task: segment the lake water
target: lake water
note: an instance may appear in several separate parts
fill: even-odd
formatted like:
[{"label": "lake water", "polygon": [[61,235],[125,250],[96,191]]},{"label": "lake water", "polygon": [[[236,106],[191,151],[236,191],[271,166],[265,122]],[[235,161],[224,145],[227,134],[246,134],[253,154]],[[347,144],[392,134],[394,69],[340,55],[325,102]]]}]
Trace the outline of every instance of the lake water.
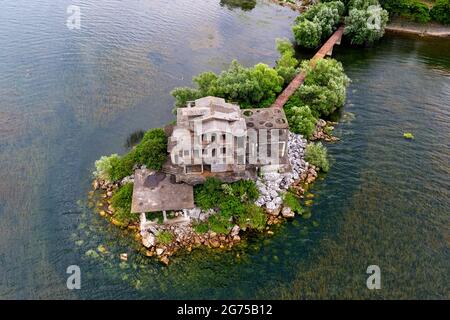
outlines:
[{"label": "lake water", "polygon": [[[328,147],[333,160],[330,172],[316,183],[312,191],[315,195],[309,218],[299,218],[275,228],[275,236],[249,235],[241,245],[228,252],[201,250],[177,256],[167,268],[135,252],[132,239],[108,224],[86,205],[94,161],[102,155],[126,152],[126,140],[133,132],[163,125],[173,119],[170,89],[189,84],[192,76],[206,70],[221,71],[235,58],[247,66],[262,62],[272,65],[277,58],[274,38],[291,37],[290,26],[296,15],[293,11],[260,0],[254,9],[242,10],[214,0],[190,1],[123,1],[116,0],[42,1],[6,0],[0,12],[0,254],[0,298],[122,298],[337,298],[449,298],[450,279],[449,224],[450,202],[450,41],[417,39],[412,37],[388,36],[372,49],[335,48],[335,57],[342,61],[352,82],[336,133],[343,140]],[[382,274],[382,290],[372,292],[366,288],[366,267],[379,264]],[[66,267],[79,264],[82,272],[82,289],[73,291],[66,289]],[[80,30],[68,30],[66,7],[71,4],[80,5],[82,17]],[[129,262],[119,262],[118,253],[129,252]],[[106,254],[91,254],[102,244],[109,250]],[[416,138],[410,142],[402,137],[404,132],[412,132]]]}]

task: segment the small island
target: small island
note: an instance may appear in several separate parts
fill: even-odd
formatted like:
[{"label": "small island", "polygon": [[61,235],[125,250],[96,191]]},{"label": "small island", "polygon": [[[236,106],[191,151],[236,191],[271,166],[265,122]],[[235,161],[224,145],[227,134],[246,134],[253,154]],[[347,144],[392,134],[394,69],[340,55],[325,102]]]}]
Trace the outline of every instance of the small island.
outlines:
[{"label": "small island", "polygon": [[190,250],[203,246],[226,249],[241,241],[241,236],[247,231],[273,234],[270,226],[304,213],[303,205],[311,205],[313,195],[305,192],[321,172],[327,172],[330,166],[326,147],[319,141],[332,142],[339,140],[331,134],[336,122],[326,121],[345,104],[346,90],[350,80],[345,74],[341,63],[331,58],[334,46],[344,40],[350,45],[368,47],[383,36],[388,22],[388,12],[374,1],[328,1],[309,6],[296,20],[292,30],[296,46],[317,51],[312,58],[298,61],[293,43],[286,39],[277,40],[277,47],[280,57],[273,68],[262,63],[246,68],[234,60],[228,69],[219,74],[205,72],[193,78],[196,88],[183,87],[174,89],[176,121],[161,128],[151,129],[144,134],[141,142],[123,157],[116,154],[97,160],[93,187],[99,199],[98,212],[117,226],[134,230],[137,241],[141,242],[144,255],[157,257],[163,264],[168,264],[172,255],[180,249]]}]

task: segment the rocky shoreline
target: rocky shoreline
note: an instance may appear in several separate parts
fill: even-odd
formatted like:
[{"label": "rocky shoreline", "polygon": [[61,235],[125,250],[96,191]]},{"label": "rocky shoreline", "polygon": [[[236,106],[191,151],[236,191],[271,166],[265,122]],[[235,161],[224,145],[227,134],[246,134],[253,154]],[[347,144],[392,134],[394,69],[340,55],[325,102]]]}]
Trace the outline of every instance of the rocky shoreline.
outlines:
[{"label": "rocky shoreline", "polygon": [[[212,231],[201,233],[196,232],[194,225],[207,220],[210,215],[215,214],[214,210],[203,211],[199,208],[187,209],[171,213],[174,221],[179,217],[189,217],[189,222],[181,222],[152,224],[143,228],[138,221],[127,224],[122,223],[114,218],[114,209],[111,204],[111,199],[115,190],[123,185],[134,181],[134,176],[129,176],[116,183],[109,183],[97,179],[93,181],[93,191],[89,193],[91,207],[95,207],[99,214],[107,219],[113,224],[122,228],[127,228],[133,231],[136,240],[142,243],[142,251],[146,256],[156,257],[163,263],[167,265],[171,256],[181,249],[185,249],[189,252],[193,249],[203,246],[211,248],[229,249],[242,240],[240,235],[243,231],[238,225],[234,225],[228,234],[218,234]],[[270,226],[295,217],[295,212],[287,206],[283,205],[283,194],[288,190],[302,199],[308,186],[316,180],[318,174],[314,166],[305,161],[305,149],[308,141],[298,134],[290,133],[287,147],[287,151],[292,171],[284,173],[266,171],[255,182],[261,196],[254,202],[258,206],[264,208],[267,215],[266,227],[264,232],[271,236],[274,232],[270,230]],[[316,131],[311,140],[335,141],[338,139],[323,131],[330,124],[320,119],[316,126]],[[160,242],[157,235],[162,232],[168,232],[174,237],[167,243]],[[96,194],[98,200],[95,205],[93,198]]]}]

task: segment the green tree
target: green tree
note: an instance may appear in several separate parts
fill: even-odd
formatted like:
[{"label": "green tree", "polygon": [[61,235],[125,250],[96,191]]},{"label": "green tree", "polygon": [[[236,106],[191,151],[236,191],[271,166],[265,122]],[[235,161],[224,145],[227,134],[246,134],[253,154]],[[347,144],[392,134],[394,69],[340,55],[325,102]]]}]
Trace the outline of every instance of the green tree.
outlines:
[{"label": "green tree", "polygon": [[317,48],[321,44],[322,34],[322,30],[321,26],[319,22],[315,21],[304,20],[293,26],[292,29],[296,43],[300,46],[307,48]]},{"label": "green tree", "polygon": [[277,51],[279,52],[281,56],[279,60],[277,60],[276,64],[275,69],[280,76],[284,79],[284,84],[287,85],[295,77],[296,73],[296,69],[298,65],[298,61],[295,57],[295,50],[291,42],[287,39],[277,39],[276,42]]},{"label": "green tree", "polygon": [[307,73],[304,84],[298,89],[293,98],[302,103],[302,105],[308,105],[315,117],[326,116],[333,112],[344,105],[346,97],[346,89],[350,81],[348,77],[345,74],[341,63],[333,59],[319,59],[314,69],[310,66],[308,61],[302,62],[302,67]]},{"label": "green tree", "polygon": [[317,121],[317,118],[313,116],[309,106],[295,106],[290,108],[284,109],[286,110],[286,114],[289,124],[290,131],[300,134],[309,139],[315,131],[315,125]]},{"label": "green tree", "polygon": [[437,0],[432,9],[431,10],[430,14],[433,19],[443,24],[450,24],[450,0]]},{"label": "green tree", "polygon": [[361,45],[369,45],[380,39],[384,35],[385,29],[388,19],[388,14],[386,10],[382,9],[378,4],[374,6],[370,6],[366,9],[351,9],[348,16],[345,19],[345,25],[344,34],[349,37],[352,44]]},{"label": "green tree", "polygon": [[311,164],[319,168],[324,172],[328,172],[329,168],[328,156],[327,155],[327,150],[325,146],[323,146],[321,142],[317,142],[319,143],[309,143],[306,148],[305,153],[305,160]]}]

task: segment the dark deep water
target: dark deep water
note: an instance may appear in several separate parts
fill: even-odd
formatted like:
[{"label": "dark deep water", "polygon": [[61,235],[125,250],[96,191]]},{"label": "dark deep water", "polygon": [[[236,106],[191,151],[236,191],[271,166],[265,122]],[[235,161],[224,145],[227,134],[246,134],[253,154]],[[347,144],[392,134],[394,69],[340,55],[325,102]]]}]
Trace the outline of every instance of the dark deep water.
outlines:
[{"label": "dark deep water", "polygon": [[[253,236],[230,252],[198,250],[175,258],[169,268],[134,253],[130,240],[85,206],[94,161],[102,155],[125,152],[127,139],[135,131],[163,125],[172,119],[170,89],[189,84],[192,76],[204,70],[221,71],[234,57],[247,66],[261,61],[272,65],[276,59],[275,37],[290,37],[290,25],[295,16],[295,12],[260,1],[253,10],[231,9],[215,0],[189,1],[123,1],[116,0],[42,1],[9,0],[2,2],[0,16],[0,298],[256,298],[450,298],[449,212],[450,206],[450,40],[430,40],[388,35],[372,49],[336,48],[334,57],[342,61],[352,82],[336,133],[343,141],[328,147],[334,162],[330,172],[310,190],[315,194],[311,215],[280,226],[273,237]],[[382,289],[376,292],[366,289],[366,267],[372,264],[380,265],[382,275]],[[70,30],[65,27],[66,9],[69,4],[80,5],[82,14],[82,30]],[[76,264],[82,268],[82,290],[71,291],[66,288],[66,267]],[[130,260],[125,263],[117,259],[120,252],[129,252]],[[109,250],[107,254],[94,253],[101,243]],[[403,140],[403,132],[414,133],[414,141]]]}]

